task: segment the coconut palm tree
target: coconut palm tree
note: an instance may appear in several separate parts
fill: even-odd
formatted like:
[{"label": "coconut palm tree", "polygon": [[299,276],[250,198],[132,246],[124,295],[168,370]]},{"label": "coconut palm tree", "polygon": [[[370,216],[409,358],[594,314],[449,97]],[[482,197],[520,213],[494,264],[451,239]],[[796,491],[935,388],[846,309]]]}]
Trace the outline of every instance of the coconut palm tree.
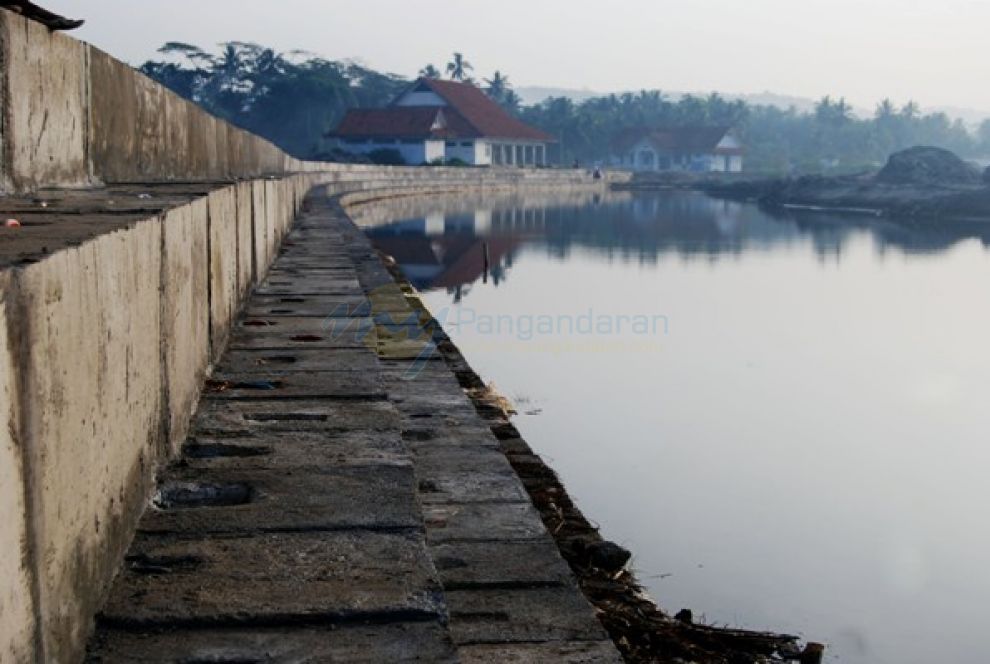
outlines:
[{"label": "coconut palm tree", "polygon": [[886,121],[894,117],[897,111],[892,101],[888,98],[884,98],[881,102],[877,104],[874,116],[877,121]]},{"label": "coconut palm tree", "polygon": [[504,100],[506,92],[510,89],[510,85],[508,77],[503,75],[500,71],[496,70],[490,79],[483,79],[486,86],[486,91],[489,97],[495,101],[500,103]]},{"label": "coconut palm tree", "polygon": [[453,52],[453,58],[446,66],[446,71],[452,80],[463,81],[468,77],[468,72],[473,70],[473,65],[465,59],[460,52]]},{"label": "coconut palm tree", "polygon": [[441,72],[432,64],[428,64],[419,71],[418,75],[421,77],[431,79],[437,79],[441,78]]},{"label": "coconut palm tree", "polygon": [[901,116],[908,120],[912,120],[917,119],[920,115],[920,108],[917,102],[912,100],[903,106],[900,112]]}]

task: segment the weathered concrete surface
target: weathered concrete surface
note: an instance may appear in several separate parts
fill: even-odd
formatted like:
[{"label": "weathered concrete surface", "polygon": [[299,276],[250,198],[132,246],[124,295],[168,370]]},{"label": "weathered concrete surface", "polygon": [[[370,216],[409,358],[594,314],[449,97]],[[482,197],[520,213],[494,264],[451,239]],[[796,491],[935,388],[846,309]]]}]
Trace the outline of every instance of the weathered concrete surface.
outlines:
[{"label": "weathered concrete surface", "polygon": [[[369,322],[384,313],[419,320],[410,304],[419,304],[393,285],[380,300],[370,291],[382,288],[381,262],[372,261],[368,243],[336,209],[313,197],[268,276],[234,327],[230,347],[206,387],[180,458],[163,476],[99,621],[89,654],[92,661],[158,660],[154,647],[173,648],[201,659],[214,652],[251,660],[263,652],[277,661],[295,661],[289,653],[335,625],[342,633],[338,661],[381,661],[381,652],[401,652],[396,660],[443,661],[553,657],[558,661],[616,662],[618,658],[493,437],[450,371],[437,361],[395,360],[394,341]],[[262,317],[252,314],[284,296],[294,305],[329,304],[319,282],[340,283],[354,283],[352,299],[369,310],[364,315],[324,317],[319,307]],[[347,348],[332,339],[314,339],[317,349],[303,349],[299,336],[324,334],[330,325],[357,325],[373,339]],[[379,637],[366,653],[356,649],[352,622],[375,620],[364,634]],[[402,337],[443,337],[411,322]],[[332,250],[337,259],[331,269],[308,260]],[[246,642],[233,643],[246,624],[259,631]],[[316,661],[334,642],[319,645],[302,661]],[[294,276],[284,276],[283,261],[294,263]]]},{"label": "weathered concrete surface", "polygon": [[413,534],[352,531],[328,535],[320,533],[285,533],[226,538],[188,539],[138,536],[99,618],[103,626],[138,629],[166,627],[307,624],[328,624],[366,620],[436,620],[443,610],[440,590],[420,538]]},{"label": "weathered concrete surface", "polygon": [[[375,530],[417,529],[423,521],[415,501],[415,480],[412,465],[407,464],[385,463],[357,466],[349,464],[338,468],[329,465],[302,470],[295,468],[241,471],[232,469],[186,470],[170,473],[138,527],[145,533],[213,534],[241,532],[288,532],[362,529]],[[244,495],[234,495],[234,505],[214,505],[210,503],[190,509],[183,502],[172,508],[159,507],[174,494],[201,491],[203,487],[244,488]]]},{"label": "weathered concrete surface", "polygon": [[[452,637],[462,661],[532,661],[619,662],[619,656],[572,577],[519,480],[498,448],[498,442],[446,364],[398,357],[379,348],[390,398],[402,418],[403,436],[412,451],[430,551],[444,587]],[[379,261],[359,261],[358,275],[365,289],[389,292],[385,299],[372,298],[373,314],[389,312],[391,333],[405,328],[393,321],[422,321],[425,310],[413,292],[391,291],[387,285],[390,276]],[[441,329],[422,329],[418,335],[406,335],[424,346],[446,340]],[[376,311],[376,304],[387,302],[386,308]],[[348,195],[345,200],[363,200]]]},{"label": "weathered concrete surface", "polygon": [[5,189],[24,190],[55,182],[62,186],[81,186],[89,183],[88,144],[88,78],[85,66],[89,52],[86,45],[59,32],[52,32],[39,23],[4,10],[0,14],[0,42],[3,46],[3,65],[0,86],[3,96],[3,183]]},{"label": "weathered concrete surface", "polygon": [[164,338],[175,342],[163,344],[167,417],[167,439],[169,454],[173,453],[184,439],[209,362],[209,327],[211,316],[202,314],[210,311],[208,275],[209,271],[208,239],[210,230],[207,201],[202,199],[168,212],[162,223],[162,281],[169,286],[163,292],[162,313],[162,333]]},{"label": "weathered concrete surface", "polygon": [[[222,334],[225,317],[233,317],[231,261],[215,257],[225,276],[212,284],[210,254],[212,218],[228,230],[229,205],[211,218],[206,194],[216,186],[122,187],[98,192],[44,192],[44,206],[36,199],[6,199],[4,213],[26,219],[22,228],[0,234],[0,283],[2,287],[2,408],[3,499],[10,512],[0,537],[5,564],[2,587],[4,651],[19,653],[15,661],[74,661],[82,650],[93,613],[103,600],[106,586],[130,540],[161,460],[180,446],[209,366],[211,327]],[[230,304],[218,312],[212,305],[225,296]],[[231,235],[219,233],[220,243],[230,243]],[[366,390],[381,395],[381,388],[368,384]]]},{"label": "weathered concrete surface", "polygon": [[225,349],[231,326],[241,300],[241,293],[238,285],[239,255],[237,193],[236,187],[226,187],[210,193],[208,198],[209,236],[210,359],[215,362]]},{"label": "weathered concrete surface", "polygon": [[[90,658],[93,663],[134,664],[188,662],[256,662],[259,653],[265,653],[265,661],[304,664],[339,662],[395,663],[426,662],[440,664],[453,664],[458,661],[445,627],[437,621],[378,624],[337,625],[318,627],[298,627],[293,629],[256,627],[195,629],[176,629],[139,633],[123,630],[104,630],[99,633]],[[492,662],[509,661],[497,658],[470,660]],[[579,659],[574,662],[610,661],[606,660]],[[530,660],[517,661],[568,661],[572,660]]]},{"label": "weathered concrete surface", "polygon": [[577,642],[565,641],[559,642],[505,644],[485,644],[459,647],[458,652],[461,664],[484,664],[492,662],[503,664],[543,664],[547,662],[565,662],[569,664],[590,664],[613,663],[620,661],[611,642],[603,641]]},{"label": "weathered concrete surface", "polygon": [[[41,262],[28,265],[15,273],[17,316],[9,318],[21,371],[23,452],[30,475],[24,478],[40,589],[39,608],[46,618],[43,628],[46,659],[68,661],[82,646],[88,627],[80,617],[91,614],[101,600],[99,589],[112,572],[128,540],[142,497],[146,495],[161,442],[160,343],[160,282],[161,226],[148,220],[126,231],[107,234],[78,247],[62,251]],[[107,303],[125,303],[129,306],[111,306]]]},{"label": "weathered concrete surface", "polygon": [[17,399],[13,357],[7,336],[8,298],[9,275],[0,275],[0,501],[6,516],[0,523],[0,576],[0,661],[25,662],[31,659],[36,623],[32,588],[34,581],[31,567],[24,492],[22,451],[15,438],[17,431],[17,409],[21,403]]}]

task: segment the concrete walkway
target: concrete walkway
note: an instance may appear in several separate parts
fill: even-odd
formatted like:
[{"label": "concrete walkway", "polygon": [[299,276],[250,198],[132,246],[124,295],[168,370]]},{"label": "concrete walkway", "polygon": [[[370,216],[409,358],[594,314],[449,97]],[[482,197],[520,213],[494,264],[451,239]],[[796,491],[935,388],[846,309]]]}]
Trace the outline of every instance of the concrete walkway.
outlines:
[{"label": "concrete walkway", "polygon": [[620,658],[598,622],[492,434],[433,345],[443,332],[425,333],[413,301],[394,282],[363,235],[322,192],[313,193],[268,276],[248,302],[226,352],[206,386],[181,458],[165,471],[103,610],[89,649],[90,662],[405,662],[619,662]]}]

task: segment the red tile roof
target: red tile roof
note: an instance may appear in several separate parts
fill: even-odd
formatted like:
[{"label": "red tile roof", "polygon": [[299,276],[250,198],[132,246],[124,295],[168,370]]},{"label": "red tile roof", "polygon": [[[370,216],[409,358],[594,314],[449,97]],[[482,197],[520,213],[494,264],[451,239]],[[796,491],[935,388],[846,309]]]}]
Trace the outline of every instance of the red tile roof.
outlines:
[{"label": "red tile roof", "polygon": [[[553,137],[514,118],[479,89],[471,84],[427,79],[419,79],[410,90],[425,84],[449,106],[393,106],[383,109],[350,109],[330,136],[353,138],[372,138],[381,137],[415,139],[438,138],[496,138],[552,142]],[[441,111],[447,127],[438,130],[432,129]]]},{"label": "red tile roof", "polygon": [[433,128],[441,109],[421,107],[411,108],[392,108],[382,109],[353,109],[348,111],[332,135],[338,136],[371,138],[376,137],[405,138],[428,138],[436,133]]},{"label": "red tile roof", "polygon": [[423,78],[418,80],[417,84],[425,84],[443,99],[476,129],[479,136],[494,138],[508,138],[549,142],[554,140],[552,136],[513,117],[481,90],[472,84]]}]

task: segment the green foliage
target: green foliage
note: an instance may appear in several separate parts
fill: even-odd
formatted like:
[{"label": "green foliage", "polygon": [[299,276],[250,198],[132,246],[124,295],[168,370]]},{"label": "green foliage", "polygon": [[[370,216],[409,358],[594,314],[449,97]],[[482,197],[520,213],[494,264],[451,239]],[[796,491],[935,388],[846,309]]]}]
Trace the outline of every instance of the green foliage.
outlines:
[{"label": "green foliage", "polygon": [[[990,153],[990,119],[972,135],[963,124],[940,113],[923,115],[914,101],[898,109],[888,100],[880,101],[872,118],[856,118],[844,98],[823,97],[811,112],[748,104],[713,94],[707,96],[687,95],[673,101],[657,90],[604,96],[576,103],[566,97],[552,98],[524,108],[505,74],[498,70],[483,82],[486,93],[509,112],[553,135],[559,142],[553,149],[558,163],[606,161],[612,136],[626,127],[717,125],[733,126],[746,146],[746,170],[778,173],[848,171],[879,167],[891,153],[917,144],[947,148],[964,157]],[[332,62],[300,52],[280,53],[255,44],[236,42],[225,43],[216,55],[189,44],[171,41],[158,50],[163,58],[143,64],[141,71],[222,118],[267,138],[298,158],[338,158],[323,138],[349,107],[383,107],[410,82],[400,76],[378,72],[354,62]],[[452,79],[470,82],[471,65],[460,52],[444,67]],[[419,75],[438,79],[442,72],[428,64]]]},{"label": "green foliage", "polygon": [[844,99],[822,98],[811,113],[728,100],[715,93],[707,96],[686,95],[674,102],[657,90],[589,99],[577,105],[568,98],[551,98],[520,112],[522,119],[558,137],[561,163],[571,163],[575,158],[583,163],[608,159],[610,138],[623,128],[660,126],[721,125],[734,127],[746,147],[746,170],[779,173],[849,172],[880,166],[891,153],[916,145],[944,147],[964,157],[990,152],[990,121],[984,124],[977,136],[972,136],[961,121],[952,121],[943,113],[922,115],[913,101],[897,111],[889,100],[882,100],[873,119],[857,119]]},{"label": "green foliage", "polygon": [[446,70],[451,79],[457,81],[465,81],[469,80],[468,72],[473,70],[473,65],[466,60],[462,53],[456,52],[452,55],[452,59],[446,66]]},{"label": "green foliage", "polygon": [[265,137],[296,157],[309,158],[326,152],[324,134],[337,123],[349,107],[384,105],[407,84],[407,80],[394,75],[377,72],[352,62],[333,62],[299,52],[279,53],[256,44],[232,42],[223,45],[220,55],[210,54],[195,46],[171,41],[160,48],[163,60],[146,62],[141,68],[142,72],[214,114],[236,125]]},{"label": "green foliage", "polygon": [[418,75],[421,77],[431,79],[439,79],[442,75],[440,71],[432,64],[428,64],[419,71]]}]

